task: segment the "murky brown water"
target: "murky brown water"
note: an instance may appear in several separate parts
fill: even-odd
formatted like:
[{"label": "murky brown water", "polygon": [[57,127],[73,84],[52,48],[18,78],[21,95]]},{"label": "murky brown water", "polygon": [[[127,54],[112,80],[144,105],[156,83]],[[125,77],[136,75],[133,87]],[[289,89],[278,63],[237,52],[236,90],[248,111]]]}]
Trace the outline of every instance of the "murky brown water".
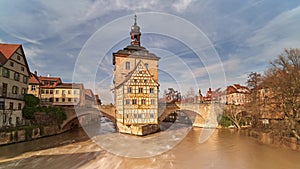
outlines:
[{"label": "murky brown water", "polygon": [[[300,153],[295,151],[277,148],[261,144],[249,137],[244,136],[232,130],[215,130],[212,136],[206,142],[199,144],[199,136],[203,130],[199,128],[193,128],[188,134],[180,143],[171,150],[157,156],[146,158],[126,158],[109,153],[90,140],[73,143],[77,139],[85,139],[86,137],[82,130],[74,131],[57,136],[48,137],[30,142],[21,143],[7,146],[0,147],[0,168],[20,168],[24,169],[39,168],[55,169],[66,168],[80,168],[123,169],[134,169],[161,168],[165,169],[169,168],[188,169],[209,169],[213,168],[220,169],[300,169]],[[133,145],[128,149],[135,149]]]}]

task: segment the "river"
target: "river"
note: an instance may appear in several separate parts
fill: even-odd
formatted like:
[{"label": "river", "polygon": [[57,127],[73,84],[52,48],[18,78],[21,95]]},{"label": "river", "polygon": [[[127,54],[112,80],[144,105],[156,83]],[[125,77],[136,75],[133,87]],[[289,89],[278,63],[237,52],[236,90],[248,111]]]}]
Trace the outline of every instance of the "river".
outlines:
[{"label": "river", "polygon": [[[109,152],[105,149],[101,147],[88,137],[82,129],[75,130],[58,135],[27,142],[4,146],[0,147],[0,168],[8,169],[13,168],[31,169],[33,168],[44,169],[42,168],[53,169],[93,168],[110,169],[145,169],[150,168],[157,169],[161,168],[166,169],[170,168],[185,169],[279,169],[300,169],[300,152],[264,145],[249,137],[243,135],[234,130],[215,129],[209,139],[202,143],[199,142],[199,136],[204,130],[200,128],[192,128],[189,131],[182,141],[181,141],[168,151],[161,154],[144,158],[131,158]],[[130,142],[131,147],[127,147],[128,151],[134,149],[136,145]],[[147,136],[139,139],[146,139],[153,136]],[[105,137],[111,137],[108,133]],[[151,143],[144,143],[147,146]],[[120,136],[122,134],[113,133]],[[126,137],[135,137],[126,135]]]}]

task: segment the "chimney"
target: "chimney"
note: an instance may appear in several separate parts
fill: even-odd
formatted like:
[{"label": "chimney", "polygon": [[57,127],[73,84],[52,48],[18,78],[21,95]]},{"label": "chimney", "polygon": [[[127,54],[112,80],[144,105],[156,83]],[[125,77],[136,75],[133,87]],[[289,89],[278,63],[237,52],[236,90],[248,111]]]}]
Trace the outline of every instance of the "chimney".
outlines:
[{"label": "chimney", "polygon": [[35,75],[37,76],[37,71],[35,69],[34,74]]}]

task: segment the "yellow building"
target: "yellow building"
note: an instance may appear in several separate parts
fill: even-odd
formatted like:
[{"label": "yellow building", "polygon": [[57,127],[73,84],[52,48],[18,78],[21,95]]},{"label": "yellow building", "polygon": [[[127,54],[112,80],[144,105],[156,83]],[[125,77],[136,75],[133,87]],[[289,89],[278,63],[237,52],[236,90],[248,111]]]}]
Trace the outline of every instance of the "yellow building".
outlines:
[{"label": "yellow building", "polygon": [[58,85],[57,85],[54,92],[54,98],[53,105],[56,106],[84,106],[85,104],[85,94],[83,84],[71,83],[63,83]]},{"label": "yellow building", "polygon": [[[62,83],[62,81],[59,77],[41,76],[37,76],[37,75],[36,71],[35,73],[31,74],[29,81],[28,90],[28,94],[32,94],[37,97],[40,98],[41,104],[41,105],[46,106],[85,106],[86,102],[85,90],[83,84],[79,83]],[[93,100],[95,100],[94,97]]]},{"label": "yellow building", "polygon": [[21,44],[0,44],[0,128],[4,126],[14,126],[22,124],[22,109],[24,105],[23,97],[27,90],[28,81],[30,73],[29,69],[23,49]]},{"label": "yellow building", "polygon": [[134,25],[132,25],[130,34],[131,36],[131,44],[123,49],[113,53],[113,62],[114,68],[113,72],[114,80],[113,78],[114,92],[114,100],[116,107],[117,113],[116,111],[117,122],[118,122],[124,125],[137,125],[158,124],[158,93],[159,89],[158,78],[158,61],[160,58],[153,54],[140,45],[140,37],[141,35],[140,28],[137,24],[135,15],[135,20]]}]

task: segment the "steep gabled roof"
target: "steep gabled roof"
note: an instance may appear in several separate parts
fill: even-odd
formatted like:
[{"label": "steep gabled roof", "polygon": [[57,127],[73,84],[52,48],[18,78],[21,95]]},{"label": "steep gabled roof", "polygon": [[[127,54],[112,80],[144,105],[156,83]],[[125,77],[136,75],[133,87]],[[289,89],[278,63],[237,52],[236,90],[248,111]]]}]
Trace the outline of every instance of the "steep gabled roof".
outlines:
[{"label": "steep gabled roof", "polygon": [[33,73],[30,73],[30,77],[28,81],[29,84],[41,84],[41,83],[37,75]]},{"label": "steep gabled roof", "polygon": [[0,43],[0,61],[1,65],[5,64],[6,62],[13,54],[21,45],[19,44],[4,44]]},{"label": "steep gabled roof", "polygon": [[30,72],[26,57],[21,44],[6,44],[0,43],[0,65],[4,65],[11,57],[20,47],[21,51],[21,54],[24,58],[24,60],[28,74],[30,74]]},{"label": "steep gabled roof", "polygon": [[141,61],[143,60],[140,60],[132,71],[127,75],[126,76],[125,80],[117,86],[114,88],[116,89],[122,86],[130,80],[134,75],[135,74],[139,73],[136,71],[140,71],[139,69],[145,70],[146,74],[149,75],[150,79],[156,84],[159,86],[159,83],[153,79],[153,78],[148,69],[146,69],[143,62]]}]

